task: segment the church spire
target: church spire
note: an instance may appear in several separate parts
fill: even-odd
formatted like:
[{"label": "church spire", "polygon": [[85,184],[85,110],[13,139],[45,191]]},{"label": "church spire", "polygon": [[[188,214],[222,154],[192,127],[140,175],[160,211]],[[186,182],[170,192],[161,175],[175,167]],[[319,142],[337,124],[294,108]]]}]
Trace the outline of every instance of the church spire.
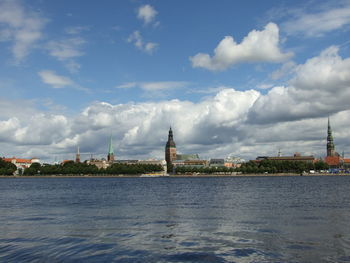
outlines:
[{"label": "church spire", "polygon": [[77,149],[76,158],[76,163],[80,163],[80,150],[78,145]]},{"label": "church spire", "polygon": [[327,156],[335,156],[335,150],[334,143],[333,139],[331,126],[330,123],[330,119],[328,116],[328,121],[327,138]]},{"label": "church spire", "polygon": [[112,135],[110,137],[108,152],[107,159],[109,161],[114,161],[114,152],[112,139]]},{"label": "church spire", "polygon": [[168,140],[166,146],[167,147],[171,147],[176,148],[176,147],[173,137],[173,132],[171,126],[170,127],[168,135]]},{"label": "church spire", "polygon": [[176,145],[173,138],[173,132],[171,127],[170,127],[168,135],[168,140],[166,144],[165,151],[165,159],[167,163],[167,171],[172,172],[173,166],[173,161],[176,160],[177,156],[176,155]]}]

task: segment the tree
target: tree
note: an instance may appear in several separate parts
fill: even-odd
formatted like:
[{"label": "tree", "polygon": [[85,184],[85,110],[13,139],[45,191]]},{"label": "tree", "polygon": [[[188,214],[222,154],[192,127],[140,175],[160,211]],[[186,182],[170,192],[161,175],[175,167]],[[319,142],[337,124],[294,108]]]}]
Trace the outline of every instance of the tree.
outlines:
[{"label": "tree", "polygon": [[14,163],[4,161],[1,157],[0,160],[0,174],[3,175],[13,175],[14,173],[17,169],[16,165],[12,164]]},{"label": "tree", "polygon": [[327,170],[329,169],[329,165],[323,161],[322,160],[318,160],[320,161],[317,161],[314,165],[315,170],[319,171],[322,170]]}]

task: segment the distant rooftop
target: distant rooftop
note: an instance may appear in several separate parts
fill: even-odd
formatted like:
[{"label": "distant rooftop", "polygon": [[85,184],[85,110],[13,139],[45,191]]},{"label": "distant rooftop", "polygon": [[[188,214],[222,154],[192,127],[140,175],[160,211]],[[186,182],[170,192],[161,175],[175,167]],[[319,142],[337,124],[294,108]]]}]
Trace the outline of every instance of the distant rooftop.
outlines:
[{"label": "distant rooftop", "polygon": [[177,154],[176,157],[177,160],[199,160],[199,155],[197,154]]}]

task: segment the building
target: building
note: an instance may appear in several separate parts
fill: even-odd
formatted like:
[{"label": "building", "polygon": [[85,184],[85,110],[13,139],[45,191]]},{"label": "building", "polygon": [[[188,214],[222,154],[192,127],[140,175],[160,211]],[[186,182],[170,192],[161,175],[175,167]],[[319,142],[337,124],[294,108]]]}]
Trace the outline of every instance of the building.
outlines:
[{"label": "building", "polygon": [[106,169],[109,165],[109,163],[104,159],[100,160],[96,159],[92,159],[92,158],[89,160],[85,162],[90,165],[95,165],[97,168],[102,169],[100,168]]},{"label": "building", "polygon": [[198,154],[177,154],[176,156],[176,160],[198,160],[200,159]]},{"label": "building", "polygon": [[112,140],[112,136],[111,134],[110,139],[108,151],[107,160],[109,162],[113,162],[115,159],[113,145]]},{"label": "building", "polygon": [[168,135],[168,140],[165,147],[165,159],[167,163],[167,171],[172,171],[172,167],[173,163],[177,158],[176,151],[176,145],[173,138],[173,133],[171,127],[170,127]]},{"label": "building", "polygon": [[348,158],[344,158],[343,161],[343,168],[348,170],[349,168],[350,170],[350,159]]},{"label": "building", "polygon": [[174,167],[175,168],[180,166],[193,167],[207,167],[209,163],[207,160],[174,160],[172,163],[172,164]]},{"label": "building", "polygon": [[24,169],[28,168],[34,163],[40,163],[40,161],[38,158],[34,158],[28,159],[12,157],[13,158],[2,158],[4,161],[12,163],[15,165],[16,165],[17,169],[16,174],[21,173],[25,170]]},{"label": "building", "polygon": [[242,163],[245,163],[245,160],[239,157],[231,156],[227,156],[229,157],[225,158],[225,167],[232,168],[240,167]]},{"label": "building", "polygon": [[257,157],[256,160],[257,161],[259,162],[263,160],[280,161],[296,161],[301,162],[312,163],[316,162],[316,160],[314,156],[303,156],[299,153],[296,153],[292,156],[275,156],[277,157],[261,156]]},{"label": "building", "polygon": [[113,164],[122,164],[133,165],[138,163],[140,161],[138,160],[115,160],[114,159]]},{"label": "building", "polygon": [[210,167],[224,167],[225,165],[225,159],[210,159],[209,164]]},{"label": "building", "polygon": [[327,137],[327,142],[326,147],[327,155],[324,160],[329,166],[331,168],[342,168],[344,163],[344,158],[339,155],[335,150],[335,147],[333,138],[332,131],[330,123],[330,119],[328,118]]},{"label": "building", "polygon": [[330,124],[330,120],[328,117],[328,121],[327,138],[327,157],[332,157],[336,156],[335,148],[332,134],[332,130]]},{"label": "building", "polygon": [[76,158],[75,162],[78,163],[80,163],[81,162],[80,157],[80,150],[78,145],[77,149]]}]

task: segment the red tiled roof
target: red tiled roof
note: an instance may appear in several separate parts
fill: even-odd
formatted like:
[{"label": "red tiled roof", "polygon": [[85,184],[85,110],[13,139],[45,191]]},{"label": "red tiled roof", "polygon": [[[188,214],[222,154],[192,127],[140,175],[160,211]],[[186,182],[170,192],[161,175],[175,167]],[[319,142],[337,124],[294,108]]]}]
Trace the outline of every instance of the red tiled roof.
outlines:
[{"label": "red tiled roof", "polygon": [[329,165],[334,166],[336,166],[340,164],[340,157],[338,156],[328,156],[325,158],[325,162]]},{"label": "red tiled roof", "polygon": [[345,158],[343,159],[344,163],[350,163],[350,158]]},{"label": "red tiled roof", "polygon": [[31,160],[32,159],[28,159],[14,158],[4,158],[3,160],[7,162],[12,162],[14,159],[16,162],[17,163],[32,163]]}]

